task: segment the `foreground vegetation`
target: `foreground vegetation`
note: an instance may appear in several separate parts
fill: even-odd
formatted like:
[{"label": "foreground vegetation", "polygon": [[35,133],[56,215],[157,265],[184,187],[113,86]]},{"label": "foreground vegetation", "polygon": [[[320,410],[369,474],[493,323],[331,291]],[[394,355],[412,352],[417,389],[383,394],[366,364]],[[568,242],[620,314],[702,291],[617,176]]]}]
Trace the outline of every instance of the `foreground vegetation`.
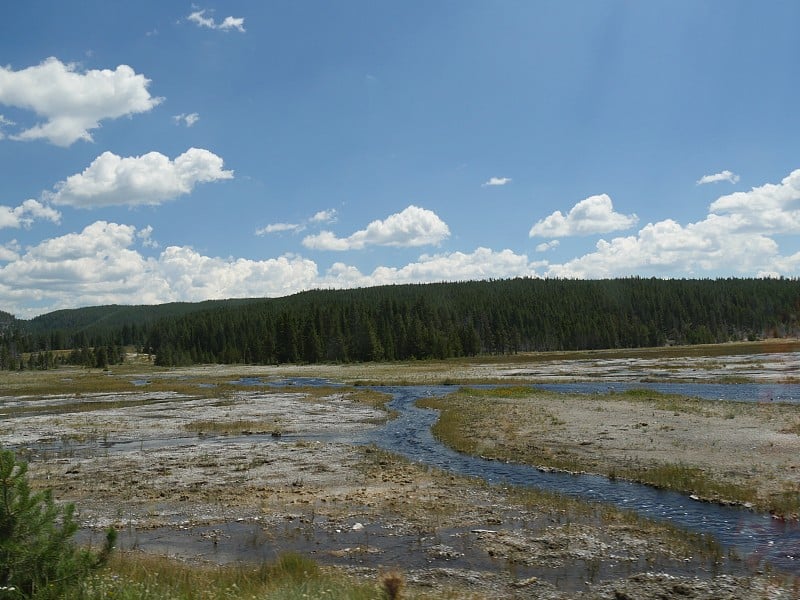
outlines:
[{"label": "foreground vegetation", "polygon": [[402,579],[399,575],[388,573],[379,580],[373,582],[322,569],[315,561],[296,554],[285,554],[271,562],[253,566],[236,565],[228,566],[192,565],[161,557],[130,552],[116,555],[104,571],[87,580],[81,588],[73,592],[75,600],[104,600],[110,598],[122,600],[249,600],[255,598],[268,598],[272,600],[328,599],[333,600],[382,600],[400,597],[388,591],[402,588]]},{"label": "foreground vegetation", "polygon": [[116,532],[109,530],[103,548],[97,553],[77,547],[71,541],[78,528],[74,515],[75,509],[73,504],[57,505],[49,489],[33,493],[28,483],[26,463],[18,461],[13,452],[0,448],[0,598],[21,598],[54,599],[65,597],[79,588],[83,580],[107,561],[116,539]]}]

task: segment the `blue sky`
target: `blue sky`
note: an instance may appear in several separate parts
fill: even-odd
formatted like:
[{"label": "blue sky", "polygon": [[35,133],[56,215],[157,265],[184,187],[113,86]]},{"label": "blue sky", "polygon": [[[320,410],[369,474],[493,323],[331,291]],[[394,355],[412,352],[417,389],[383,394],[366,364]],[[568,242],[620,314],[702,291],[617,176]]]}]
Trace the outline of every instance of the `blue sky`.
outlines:
[{"label": "blue sky", "polygon": [[308,289],[510,277],[735,277],[800,275],[800,150],[797,66],[800,62],[800,4],[793,2],[686,1],[618,2],[488,1],[232,1],[212,3],[29,0],[4,6],[0,32],[0,308],[24,318],[62,308],[114,303],[143,304],[235,297],[281,296]]}]

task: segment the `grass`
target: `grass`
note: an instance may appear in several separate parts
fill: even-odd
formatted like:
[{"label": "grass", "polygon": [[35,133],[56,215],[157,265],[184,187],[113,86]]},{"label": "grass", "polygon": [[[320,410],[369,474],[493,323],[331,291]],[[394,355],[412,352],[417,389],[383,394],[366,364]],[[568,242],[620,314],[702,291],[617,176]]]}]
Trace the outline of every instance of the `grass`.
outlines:
[{"label": "grass", "polygon": [[[3,395],[24,399],[23,403],[11,406],[4,406],[0,395],[0,419],[39,414],[61,414],[133,407],[166,402],[176,399],[183,401],[187,398],[219,398],[221,402],[231,402],[237,393],[257,390],[266,393],[293,393],[303,400],[314,401],[345,395],[348,400],[383,410],[391,396],[372,390],[354,387],[289,385],[281,387],[260,387],[244,386],[235,382],[243,377],[234,373],[219,375],[213,373],[184,375],[180,369],[166,370],[151,366],[133,365],[117,365],[112,372],[83,368],[63,367],[46,371],[0,372],[0,387]],[[227,426],[208,423],[208,430],[220,433],[232,433]],[[163,393],[163,397],[143,398],[138,394],[154,394]],[[199,423],[192,431],[205,427]],[[264,429],[255,427],[249,429]]]},{"label": "grass", "polygon": [[379,582],[351,578],[339,573],[323,570],[314,561],[297,554],[284,554],[272,562],[254,566],[236,565],[224,566],[192,565],[161,557],[129,552],[116,554],[106,569],[86,582],[82,589],[75,592],[74,600],[87,600],[115,598],[121,600],[241,600],[256,598],[269,598],[273,600],[289,600],[313,598],[325,599],[372,600],[386,597]]},{"label": "grass", "polygon": [[184,425],[187,430],[201,434],[230,435],[273,434],[279,434],[283,431],[280,423],[273,420],[196,420]]},{"label": "grass", "polygon": [[[493,389],[463,388],[443,398],[430,398],[419,402],[419,406],[441,410],[440,416],[432,431],[437,438],[458,451],[491,459],[524,463],[539,467],[572,472],[591,472],[697,496],[703,500],[751,505],[761,510],[787,516],[800,514],[800,494],[794,489],[764,497],[756,486],[727,480],[694,465],[678,463],[622,461],[596,454],[575,453],[568,441],[554,441],[565,423],[547,409],[547,401],[566,402],[565,396],[520,386]],[[721,403],[717,406],[695,399],[637,389],[622,393],[602,396],[606,402],[622,401],[645,402],[654,409],[680,414],[734,418],[746,410],[759,411],[764,419],[769,419],[772,411],[782,410],[780,406],[763,406]],[[786,427],[785,432],[800,433],[800,426],[797,422]],[[534,398],[541,401],[533,402],[526,401]]]}]

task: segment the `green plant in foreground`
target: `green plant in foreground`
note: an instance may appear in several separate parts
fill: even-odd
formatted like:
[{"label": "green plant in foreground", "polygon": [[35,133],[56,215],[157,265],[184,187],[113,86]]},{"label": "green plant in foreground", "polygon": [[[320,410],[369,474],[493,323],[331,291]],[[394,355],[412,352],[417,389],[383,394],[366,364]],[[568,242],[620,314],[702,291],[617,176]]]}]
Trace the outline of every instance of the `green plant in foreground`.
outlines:
[{"label": "green plant in foreground", "polygon": [[220,565],[188,564],[169,558],[132,552],[115,554],[106,569],[86,580],[80,593],[67,597],[77,600],[88,600],[114,598],[120,600],[250,600],[254,598],[276,600],[297,600],[315,598],[334,600],[381,600],[386,597],[376,583],[325,571],[313,560],[295,553],[279,555],[275,560],[259,565]]},{"label": "green plant in foreground", "polygon": [[78,527],[74,517],[74,505],[58,506],[54,503],[50,490],[32,493],[27,480],[27,463],[19,462],[12,451],[0,449],[0,598],[63,598],[67,592],[107,560],[116,538],[115,530],[109,530],[104,547],[97,553],[75,546],[71,540]]}]

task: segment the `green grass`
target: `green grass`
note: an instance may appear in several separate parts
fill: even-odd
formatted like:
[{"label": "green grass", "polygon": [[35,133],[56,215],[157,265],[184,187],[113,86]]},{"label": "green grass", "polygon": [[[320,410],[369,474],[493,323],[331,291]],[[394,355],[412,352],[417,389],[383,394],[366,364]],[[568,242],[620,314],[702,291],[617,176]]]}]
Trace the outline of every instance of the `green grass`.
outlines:
[{"label": "green grass", "polygon": [[229,421],[223,420],[195,420],[185,425],[185,429],[200,434],[229,435],[272,434],[280,434],[283,430],[281,423],[275,420],[233,420]]},{"label": "green grass", "polygon": [[81,590],[76,590],[73,599],[78,600],[110,599],[129,600],[241,600],[256,598],[268,598],[276,600],[291,600],[303,598],[369,600],[384,598],[380,583],[350,578],[338,573],[324,571],[313,561],[298,554],[284,554],[272,562],[255,566],[236,565],[224,566],[191,565],[161,557],[144,555],[132,552],[117,554],[106,569],[86,582]]},{"label": "green grass", "polygon": [[[631,464],[624,466],[610,466],[602,460],[593,461],[574,454],[568,449],[552,443],[547,445],[537,442],[536,436],[520,439],[517,431],[519,418],[540,431],[557,432],[562,422],[540,405],[525,405],[525,398],[558,398],[559,394],[539,391],[524,386],[489,389],[464,388],[443,398],[432,398],[419,401],[419,406],[441,410],[440,417],[432,429],[434,435],[444,443],[458,451],[492,459],[524,463],[543,468],[572,472],[593,472],[613,478],[623,479],[687,494],[693,494],[704,500],[752,505],[758,509],[782,515],[800,515],[800,493],[792,489],[763,499],[756,487],[732,483],[692,465],[671,463]],[[705,401],[641,389],[634,389],[627,392],[603,396],[609,401],[625,401],[646,402],[656,409],[679,413],[709,416],[718,413],[726,418],[734,418],[743,407],[730,402],[714,406]],[[800,424],[789,424],[785,432],[800,433]]]}]

